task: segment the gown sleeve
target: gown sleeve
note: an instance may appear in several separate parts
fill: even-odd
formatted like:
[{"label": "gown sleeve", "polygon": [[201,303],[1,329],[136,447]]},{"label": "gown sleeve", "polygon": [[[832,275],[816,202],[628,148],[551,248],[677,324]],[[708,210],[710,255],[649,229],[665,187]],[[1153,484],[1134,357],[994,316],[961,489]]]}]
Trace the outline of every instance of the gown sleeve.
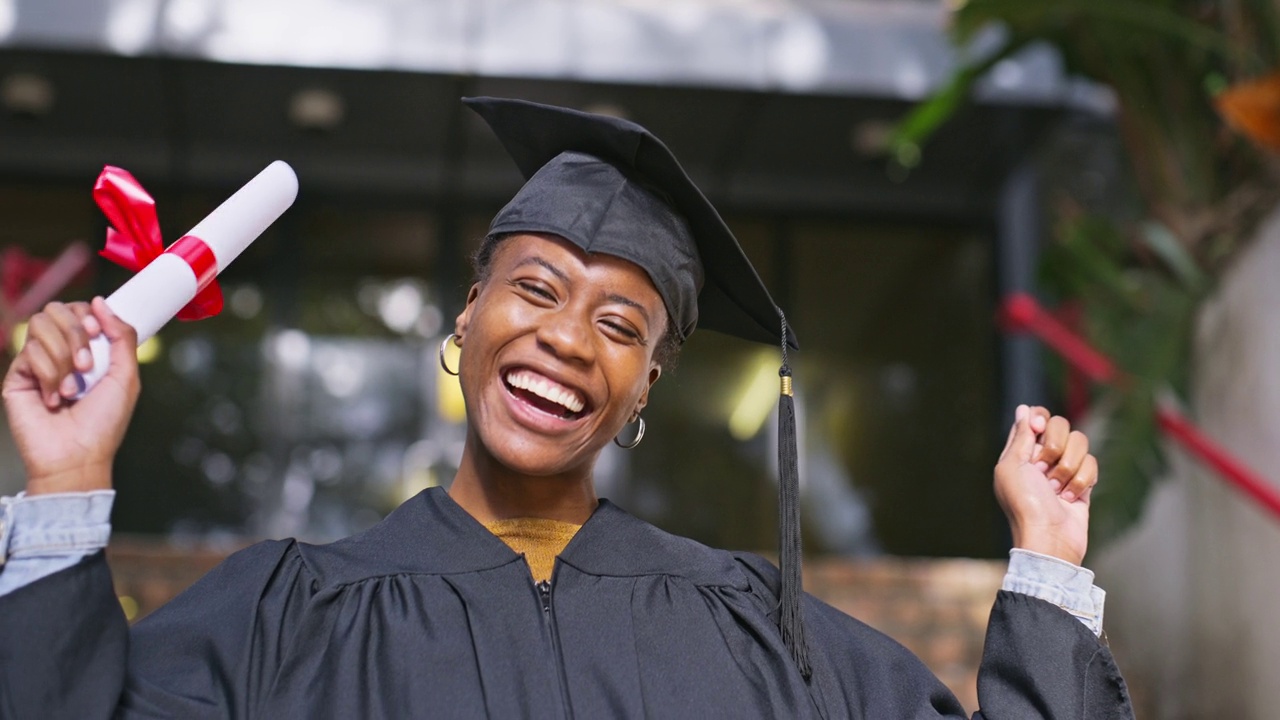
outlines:
[{"label": "gown sleeve", "polygon": [[[1108,648],[1079,620],[1060,607],[1028,595],[1000,590],[990,616],[978,679],[979,708],[972,720],[1080,720],[1132,720],[1133,713],[1126,685]],[[915,720],[968,717],[953,693],[911,652],[887,636],[812,596],[806,596],[805,621],[814,676],[809,687],[824,717],[901,718]],[[778,571],[766,560],[740,553],[739,557],[765,586],[753,583],[771,604]]]},{"label": "gown sleeve", "polygon": [[[979,710],[972,715],[974,720],[1039,719],[1133,720],[1127,687],[1110,652],[1080,621],[1055,605],[1018,593],[1000,591],[991,614],[978,677]],[[806,605],[809,639],[822,661],[814,663],[815,676],[828,717],[851,716],[917,718],[964,718],[966,714],[954,696],[915,656],[894,641],[818,600]]]},{"label": "gown sleeve", "polygon": [[1027,595],[1001,590],[998,595],[990,617],[978,680],[978,696],[982,711],[977,717],[989,719],[1039,717],[1131,720],[1134,716],[1127,686],[1109,649],[1087,628],[1074,617],[1055,605]]},{"label": "gown sleeve", "polygon": [[124,680],[125,660],[128,649],[128,626],[112,588],[111,577],[101,550],[74,565],[0,597],[0,718],[109,718],[114,712]]},{"label": "gown sleeve", "polygon": [[236,553],[178,597],[129,629],[114,592],[109,571],[102,552],[0,599],[0,718],[214,718],[247,716],[273,680],[281,650],[287,646],[298,607],[313,588],[305,567],[291,542],[264,542]]}]

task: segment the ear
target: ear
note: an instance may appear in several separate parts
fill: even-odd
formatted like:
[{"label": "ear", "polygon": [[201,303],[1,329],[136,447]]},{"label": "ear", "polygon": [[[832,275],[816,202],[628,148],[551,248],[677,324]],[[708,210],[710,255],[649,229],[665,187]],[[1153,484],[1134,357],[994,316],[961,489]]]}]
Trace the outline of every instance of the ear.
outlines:
[{"label": "ear", "polygon": [[657,381],[661,375],[662,370],[660,365],[655,363],[651,365],[648,378],[648,382],[637,402],[635,413],[638,416],[647,404],[650,390]]},{"label": "ear", "polygon": [[458,337],[455,341],[460,347],[462,339],[466,336],[466,332],[469,325],[470,317],[481,290],[481,283],[475,283],[470,287],[467,297],[465,307],[455,320],[454,334]]}]

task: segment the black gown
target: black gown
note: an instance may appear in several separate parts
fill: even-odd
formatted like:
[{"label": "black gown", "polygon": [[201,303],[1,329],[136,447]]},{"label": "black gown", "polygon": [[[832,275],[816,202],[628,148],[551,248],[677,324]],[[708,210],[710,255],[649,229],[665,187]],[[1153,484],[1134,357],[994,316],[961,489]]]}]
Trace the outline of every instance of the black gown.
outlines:
[{"label": "black gown", "polygon": [[[814,673],[808,682],[797,672],[774,623],[776,569],[760,557],[715,550],[659,530],[604,500],[557,560],[549,594],[538,590],[524,561],[437,488],[410,500],[372,530],[326,546],[271,540],[238,552],[176,599],[129,629],[123,618],[102,553],[0,598],[0,710],[5,718],[579,718],[918,718],[965,717],[955,697],[911,653],[882,634],[809,596],[805,608]],[[1001,591],[993,608],[979,681],[980,718],[1132,718],[1126,687],[1109,652],[1080,622],[1052,604]]]}]

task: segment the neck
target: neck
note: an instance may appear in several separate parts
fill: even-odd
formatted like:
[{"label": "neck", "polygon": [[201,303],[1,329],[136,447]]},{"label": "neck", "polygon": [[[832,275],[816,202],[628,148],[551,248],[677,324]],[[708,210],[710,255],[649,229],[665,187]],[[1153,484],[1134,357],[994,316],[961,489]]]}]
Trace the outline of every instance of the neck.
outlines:
[{"label": "neck", "polygon": [[449,490],[450,498],[481,523],[518,518],[543,518],[581,525],[585,523],[597,507],[598,502],[590,469],[545,476],[531,476],[522,474],[503,466],[485,453],[475,451],[476,443],[468,438],[458,471]]}]

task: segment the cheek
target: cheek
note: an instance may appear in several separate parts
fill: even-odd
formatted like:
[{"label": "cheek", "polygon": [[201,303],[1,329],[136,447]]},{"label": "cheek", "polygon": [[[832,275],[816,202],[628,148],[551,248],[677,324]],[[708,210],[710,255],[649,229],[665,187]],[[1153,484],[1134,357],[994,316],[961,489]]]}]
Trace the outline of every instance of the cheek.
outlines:
[{"label": "cheek", "polygon": [[492,304],[476,307],[472,315],[463,341],[459,364],[459,379],[466,399],[479,388],[475,384],[491,374],[490,364],[498,349],[510,333],[509,313],[502,312]]},{"label": "cheek", "polygon": [[638,352],[632,351],[613,353],[611,358],[610,384],[619,398],[626,401],[625,412],[630,413],[633,405],[649,386],[650,357],[648,351]]},{"label": "cheek", "polygon": [[492,296],[482,296],[477,300],[469,317],[468,333],[464,340],[464,346],[472,350],[471,360],[479,360],[479,356],[490,355],[496,345],[536,323],[530,315],[527,304],[513,303],[499,294]]},{"label": "cheek", "polygon": [[469,319],[468,335],[464,338],[459,370],[464,400],[470,404],[481,396],[490,382],[497,382],[497,365],[504,348],[535,332],[540,320],[538,310],[527,303],[512,300],[499,292],[487,297],[483,295],[477,300]]}]

